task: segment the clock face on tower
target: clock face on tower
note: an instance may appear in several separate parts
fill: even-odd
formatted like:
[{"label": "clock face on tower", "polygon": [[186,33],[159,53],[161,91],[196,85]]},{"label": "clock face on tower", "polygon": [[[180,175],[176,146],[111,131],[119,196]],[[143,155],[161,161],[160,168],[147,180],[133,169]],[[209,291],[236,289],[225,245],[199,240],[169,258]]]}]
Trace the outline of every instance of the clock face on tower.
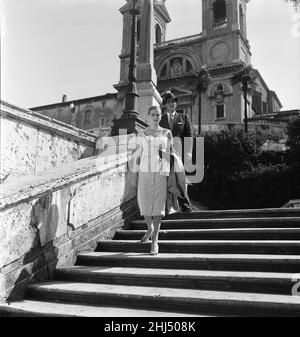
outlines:
[{"label": "clock face on tower", "polygon": [[211,51],[210,53],[213,60],[213,61],[218,62],[222,62],[227,60],[230,52],[229,46],[225,43],[223,42],[215,44],[211,49]]}]

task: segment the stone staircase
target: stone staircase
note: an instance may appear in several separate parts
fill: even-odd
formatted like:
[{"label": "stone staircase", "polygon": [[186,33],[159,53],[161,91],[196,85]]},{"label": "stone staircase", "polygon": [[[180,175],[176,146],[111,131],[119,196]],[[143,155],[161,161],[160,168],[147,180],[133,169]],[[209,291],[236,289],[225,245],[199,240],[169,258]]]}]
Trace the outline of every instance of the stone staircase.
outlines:
[{"label": "stone staircase", "polygon": [[100,241],[95,253],[79,253],[76,266],[57,270],[52,281],[29,285],[25,300],[0,306],[0,315],[25,316],[75,316],[134,317],[219,316],[300,316],[300,296],[292,296],[292,289],[300,278],[300,209],[285,209],[246,210],[234,211],[206,211],[187,214],[172,214],[163,221],[160,236],[160,255],[150,256],[150,243],[142,243],[138,242],[145,233],[146,225],[143,220],[133,221],[128,229],[118,231],[112,241]]}]

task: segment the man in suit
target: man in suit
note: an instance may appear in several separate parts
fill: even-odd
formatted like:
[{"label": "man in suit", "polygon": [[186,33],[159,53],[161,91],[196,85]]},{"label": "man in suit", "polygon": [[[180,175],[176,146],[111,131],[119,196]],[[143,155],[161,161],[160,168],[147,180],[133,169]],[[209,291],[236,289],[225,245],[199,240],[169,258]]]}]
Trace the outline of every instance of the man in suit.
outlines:
[{"label": "man in suit", "polygon": [[[190,120],[188,116],[181,113],[177,113],[176,111],[178,99],[170,90],[163,97],[163,104],[165,113],[162,118],[160,124],[161,127],[171,130],[174,140],[174,147],[175,151],[181,155],[184,162],[186,164],[190,163],[192,159],[192,142],[188,142],[188,146],[184,147],[184,138],[188,136],[191,140],[192,135],[192,131],[191,124]],[[177,198],[182,212],[192,212],[192,209],[187,192],[184,198]]]}]

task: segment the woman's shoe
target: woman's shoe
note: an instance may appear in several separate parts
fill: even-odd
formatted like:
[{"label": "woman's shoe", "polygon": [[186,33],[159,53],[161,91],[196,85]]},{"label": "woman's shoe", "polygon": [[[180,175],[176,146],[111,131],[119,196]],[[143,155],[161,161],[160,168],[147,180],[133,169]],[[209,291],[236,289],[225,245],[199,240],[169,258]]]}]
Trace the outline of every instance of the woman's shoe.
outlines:
[{"label": "woman's shoe", "polygon": [[186,207],[184,208],[182,208],[181,212],[184,213],[192,213],[192,211],[193,213],[192,208]]},{"label": "woman's shoe", "polygon": [[153,231],[149,233],[149,232],[146,233],[141,240],[142,243],[148,242],[151,237],[152,237]]},{"label": "woman's shoe", "polygon": [[152,243],[151,247],[151,251],[150,254],[153,255],[158,255],[159,251],[159,247],[157,242],[153,243]]}]

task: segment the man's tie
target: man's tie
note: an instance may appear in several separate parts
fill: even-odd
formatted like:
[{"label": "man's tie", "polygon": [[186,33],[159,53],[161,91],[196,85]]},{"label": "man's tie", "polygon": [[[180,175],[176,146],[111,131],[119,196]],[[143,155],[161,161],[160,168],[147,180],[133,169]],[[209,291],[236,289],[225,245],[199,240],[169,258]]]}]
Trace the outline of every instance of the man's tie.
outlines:
[{"label": "man's tie", "polygon": [[170,126],[170,129],[173,130],[174,120],[174,114],[170,114],[170,124],[169,122]]}]

